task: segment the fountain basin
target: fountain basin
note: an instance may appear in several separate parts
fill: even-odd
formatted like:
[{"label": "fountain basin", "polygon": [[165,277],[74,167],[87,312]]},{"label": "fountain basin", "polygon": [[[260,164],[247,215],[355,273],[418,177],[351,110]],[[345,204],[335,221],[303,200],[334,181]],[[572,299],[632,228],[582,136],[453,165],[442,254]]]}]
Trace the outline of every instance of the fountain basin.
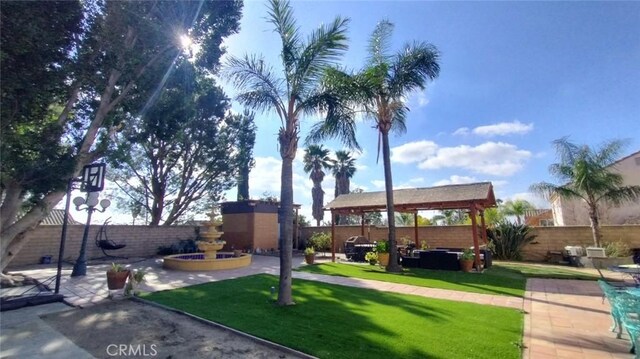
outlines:
[{"label": "fountain basin", "polygon": [[163,268],[167,269],[187,271],[199,271],[222,270],[240,268],[248,266],[251,264],[251,255],[244,253],[238,257],[234,257],[232,252],[218,252],[215,258],[206,258],[205,253],[177,254],[164,257]]}]

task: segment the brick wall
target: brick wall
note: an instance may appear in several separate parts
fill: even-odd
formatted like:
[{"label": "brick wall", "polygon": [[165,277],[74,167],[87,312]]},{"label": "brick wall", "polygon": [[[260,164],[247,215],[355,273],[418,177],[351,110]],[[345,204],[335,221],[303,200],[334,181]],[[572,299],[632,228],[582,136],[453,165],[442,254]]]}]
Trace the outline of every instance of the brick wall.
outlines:
[{"label": "brick wall", "polygon": [[[548,251],[560,251],[567,245],[588,247],[593,245],[591,230],[590,226],[565,226],[563,227],[533,227],[533,234],[537,235],[536,239],[523,249],[523,258],[527,260],[540,261],[544,259]],[[419,228],[418,236],[420,241],[425,240],[431,248],[440,247],[446,247],[457,248],[470,246],[473,244],[470,226],[427,226]],[[630,248],[640,248],[640,225],[622,225],[618,226],[602,226],[603,243],[621,240],[627,243]],[[343,243],[349,237],[361,234],[361,226],[336,226],[336,252],[343,252]],[[370,237],[372,241],[386,238],[388,231],[386,227],[372,227],[370,231]],[[307,227],[302,229],[302,237],[305,241],[314,232],[323,232],[331,233],[331,227]],[[413,241],[414,227],[397,227],[397,238],[406,237]],[[369,236],[365,226],[365,237]]]},{"label": "brick wall", "polygon": [[254,249],[259,248],[263,250],[276,249],[278,248],[278,236],[279,230],[278,217],[277,213],[253,213],[254,219],[254,232],[253,247]]},{"label": "brick wall", "polygon": [[[109,239],[119,244],[126,244],[125,248],[110,253],[117,255],[131,257],[142,257],[155,255],[159,246],[174,244],[183,239],[195,239],[195,226],[179,226],[161,227],[118,225],[109,225],[107,234]],[[9,268],[23,265],[39,263],[41,256],[51,255],[53,261],[57,263],[61,232],[61,226],[40,226],[27,234],[29,241],[10,263]],[[68,225],[64,259],[75,261],[79,253],[84,229],[84,225]],[[87,258],[96,258],[104,255],[95,244],[95,238],[100,226],[90,226],[87,243]]]}]

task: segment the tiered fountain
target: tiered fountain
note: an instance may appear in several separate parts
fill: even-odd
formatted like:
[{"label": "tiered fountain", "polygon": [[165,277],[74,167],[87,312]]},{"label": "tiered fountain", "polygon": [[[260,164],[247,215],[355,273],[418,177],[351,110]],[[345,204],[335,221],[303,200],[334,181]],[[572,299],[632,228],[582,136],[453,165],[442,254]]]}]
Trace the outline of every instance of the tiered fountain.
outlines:
[{"label": "tiered fountain", "polygon": [[224,246],[226,242],[220,239],[224,232],[219,232],[212,226],[207,226],[208,230],[200,235],[205,239],[197,242],[198,249],[205,253],[178,254],[164,257],[163,267],[167,269],[190,271],[201,271],[231,269],[244,267],[251,264],[251,255],[244,253],[237,255],[231,252],[219,252]]}]

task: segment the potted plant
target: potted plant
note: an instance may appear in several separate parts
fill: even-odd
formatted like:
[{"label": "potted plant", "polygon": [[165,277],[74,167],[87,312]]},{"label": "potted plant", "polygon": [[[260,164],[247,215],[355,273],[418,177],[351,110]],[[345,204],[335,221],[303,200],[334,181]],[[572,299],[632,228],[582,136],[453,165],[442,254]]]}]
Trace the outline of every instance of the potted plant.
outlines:
[{"label": "potted plant", "polygon": [[463,251],[463,252],[461,256],[460,261],[461,268],[463,272],[469,272],[472,270],[475,258],[475,255],[473,250],[469,248],[468,248]]},{"label": "potted plant", "polygon": [[146,272],[142,270],[137,270],[132,272],[129,276],[129,280],[126,285],[125,291],[125,295],[129,296],[136,295],[140,292],[138,288],[140,284],[144,281],[144,277],[146,274]]},{"label": "potted plant", "polygon": [[371,265],[375,265],[378,261],[378,256],[376,252],[367,252],[365,255],[365,260]]},{"label": "potted plant", "polygon": [[388,266],[389,262],[389,245],[388,241],[384,240],[381,240],[376,243],[375,252],[377,253],[378,261],[380,265],[385,267]]},{"label": "potted plant", "polygon": [[312,247],[307,247],[304,251],[305,260],[307,264],[314,264],[315,256],[315,249]]},{"label": "potted plant", "polygon": [[111,267],[107,272],[107,279],[108,289],[111,290],[122,289],[125,285],[127,279],[130,273],[130,271],[119,264],[113,263]]}]

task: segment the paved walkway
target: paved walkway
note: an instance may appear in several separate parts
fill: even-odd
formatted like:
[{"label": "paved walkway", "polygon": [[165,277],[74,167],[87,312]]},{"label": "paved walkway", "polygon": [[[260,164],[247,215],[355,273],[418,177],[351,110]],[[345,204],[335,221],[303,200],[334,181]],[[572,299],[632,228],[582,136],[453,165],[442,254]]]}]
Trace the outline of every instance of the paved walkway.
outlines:
[{"label": "paved walkway", "polygon": [[[321,281],[327,283],[452,300],[524,309],[525,313],[524,344],[524,359],[569,358],[633,358],[628,352],[630,344],[628,339],[615,339],[615,334],[608,331],[610,324],[609,307],[607,303],[603,304],[600,290],[595,282],[562,280],[534,279],[528,281],[525,299],[510,297],[478,294],[343,277],[321,275],[303,272],[293,272],[294,278]],[[254,256],[251,266],[240,269],[216,272],[181,272],[163,270],[161,259],[146,259],[126,265],[132,269],[143,269],[148,273],[141,289],[145,291],[167,290],[202,283],[234,278],[260,273],[279,274],[279,261],[277,257]],[[101,302],[110,295],[106,287],[105,273],[109,264],[89,265],[86,277],[70,278],[71,267],[63,269],[61,292],[72,305],[85,306]],[[55,274],[55,268],[40,268],[20,270],[19,272],[42,280]],[[294,259],[294,268],[303,265],[302,257]]]},{"label": "paved walkway", "polygon": [[526,347],[523,359],[571,358],[576,359],[583,359],[633,358],[629,353],[630,343],[626,335],[621,339],[616,339],[615,334],[608,330],[611,325],[610,308],[607,302],[602,302],[602,293],[596,282],[588,281],[545,279],[530,279],[527,283],[524,307],[526,313],[525,318],[524,343]]}]

